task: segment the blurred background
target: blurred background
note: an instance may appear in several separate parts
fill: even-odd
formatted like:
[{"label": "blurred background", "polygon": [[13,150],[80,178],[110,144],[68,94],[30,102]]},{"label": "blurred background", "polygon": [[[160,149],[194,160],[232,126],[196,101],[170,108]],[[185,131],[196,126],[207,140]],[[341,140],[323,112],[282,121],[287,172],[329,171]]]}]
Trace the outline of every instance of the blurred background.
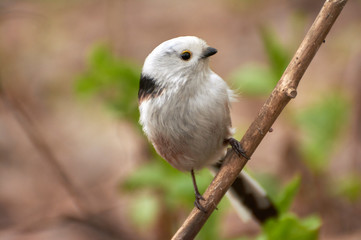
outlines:
[{"label": "blurred background", "polygon": [[[176,171],[157,155],[147,141],[138,124],[137,93],[141,67],[146,56],[160,43],[171,38],[184,35],[194,35],[202,38],[219,51],[211,60],[211,68],[240,93],[239,101],[232,105],[233,126],[237,128],[236,138],[240,139],[275,85],[320,9],[324,1],[304,0],[214,0],[210,1],[124,0],[0,0],[0,239],[170,239],[193,207],[194,195],[189,174]],[[247,165],[247,171],[266,188],[284,216],[280,222],[262,226],[253,220],[243,223],[225,198],[196,239],[291,239],[288,230],[303,236],[296,239],[361,239],[361,233],[361,104],[361,0],[349,1],[309,67],[300,84],[297,98],[291,101],[273,126],[274,131],[266,136]],[[200,171],[196,176],[202,193],[213,178],[207,171]]]}]

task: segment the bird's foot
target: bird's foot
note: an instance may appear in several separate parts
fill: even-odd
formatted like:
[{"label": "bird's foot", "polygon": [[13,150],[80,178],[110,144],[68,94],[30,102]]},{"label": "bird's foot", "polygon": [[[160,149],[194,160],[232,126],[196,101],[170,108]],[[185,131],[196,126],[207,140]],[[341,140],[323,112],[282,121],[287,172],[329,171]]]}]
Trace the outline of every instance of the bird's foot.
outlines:
[{"label": "bird's foot", "polygon": [[193,168],[191,171],[191,175],[194,188],[195,196],[195,200],[194,204],[198,209],[204,213],[206,213],[206,212],[205,208],[200,204],[201,199],[203,201],[205,201],[204,197],[200,194],[197,186],[195,176]]},{"label": "bird's foot", "polygon": [[242,147],[239,141],[233,138],[230,138],[225,141],[228,142],[231,146],[234,151],[240,156],[242,156],[248,160],[250,160],[250,157],[247,156],[246,153]]},{"label": "bird's foot", "polygon": [[204,197],[198,192],[196,192],[195,195],[195,199],[194,204],[198,209],[204,213],[206,213],[206,209],[202,206],[200,202],[201,200],[204,201],[205,201]]}]

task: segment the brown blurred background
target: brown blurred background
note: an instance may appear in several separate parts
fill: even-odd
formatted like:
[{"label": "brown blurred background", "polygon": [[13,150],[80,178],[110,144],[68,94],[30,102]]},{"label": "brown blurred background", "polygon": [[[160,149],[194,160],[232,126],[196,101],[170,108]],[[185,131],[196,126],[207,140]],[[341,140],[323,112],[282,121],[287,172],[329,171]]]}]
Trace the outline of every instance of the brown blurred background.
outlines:
[{"label": "brown blurred background", "polygon": [[[0,0],[0,75],[1,91],[0,114],[0,239],[167,239],[177,228],[162,229],[162,217],[156,217],[157,225],[138,227],[129,215],[133,198],[144,197],[122,189],[118,186],[149,159],[146,139],[133,124],[105,108],[100,100],[82,101],[74,90],[75,80],[89,68],[89,57],[96,44],[106,44],[115,56],[127,59],[140,67],[151,50],[164,40],[183,35],[197,35],[219,50],[211,62],[212,69],[226,80],[241,66],[251,62],[269,64],[260,35],[260,26],[268,25],[292,54],[296,49],[322,5],[324,1],[298,0],[245,1],[229,0],[198,1],[136,0],[52,0]],[[292,207],[293,211],[302,216],[317,214],[323,220],[319,239],[361,239],[361,202],[359,194],[361,145],[361,13],[361,1],[355,0],[348,3],[302,79],[296,99],[292,101],[257,150],[248,166],[253,172],[274,175],[281,181],[288,181],[296,172],[302,176],[301,188]],[[322,171],[316,174],[302,161],[296,149],[298,139],[303,137],[286,118],[330,91],[341,91],[347,100],[349,109],[335,147],[329,150],[330,156]],[[237,138],[245,130],[257,113],[266,97],[243,97],[231,107],[234,126],[240,129]],[[256,222],[242,223],[230,207],[226,209],[220,235],[222,239],[235,239],[241,236],[255,236],[260,230]],[[351,200],[341,191],[332,192],[336,184],[351,175],[355,177],[351,182],[353,194]],[[178,212],[174,226],[179,226],[192,206],[191,200],[187,211]],[[302,16],[299,26],[293,19]]]}]

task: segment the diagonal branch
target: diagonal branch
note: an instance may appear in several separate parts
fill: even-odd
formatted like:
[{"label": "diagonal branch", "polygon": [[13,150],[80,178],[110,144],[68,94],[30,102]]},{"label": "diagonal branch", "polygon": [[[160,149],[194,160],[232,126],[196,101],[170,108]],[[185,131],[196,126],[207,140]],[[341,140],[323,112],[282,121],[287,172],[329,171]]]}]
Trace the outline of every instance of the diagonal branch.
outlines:
[{"label": "diagonal branch", "polygon": [[[19,125],[36,149],[48,163],[51,168],[58,177],[62,185],[69,195],[75,206],[77,211],[69,216],[61,216],[65,222],[72,223],[77,223],[86,226],[95,231],[95,233],[107,239],[120,239],[127,235],[127,239],[139,239],[136,234],[127,231],[120,227],[112,220],[102,216],[106,212],[112,210],[110,208],[99,211],[93,208],[89,203],[86,198],[85,192],[81,188],[77,187],[71,177],[66,170],[61,164],[60,160],[56,157],[50,146],[42,134],[36,123],[36,119],[29,113],[24,105],[7,91],[0,81],[0,101],[13,115]],[[27,232],[41,229],[45,229],[55,223],[57,223],[56,219],[49,219],[45,218],[38,220],[24,221],[16,227],[21,232]]]},{"label": "diagonal branch", "polygon": [[[248,156],[252,155],[283,109],[291,99],[296,97],[297,93],[297,87],[302,77],[313,58],[326,37],[333,24],[348,0],[326,0],[321,10],[301,44],[272,93],[261,109],[258,115],[245,134],[241,141],[241,143]],[[204,194],[206,201],[202,204],[207,212],[205,213],[194,208],[179,230],[175,234],[172,239],[174,240],[183,239],[193,239],[198,233],[236,178],[247,162],[245,158],[240,158],[232,151],[227,155],[222,167]]]}]

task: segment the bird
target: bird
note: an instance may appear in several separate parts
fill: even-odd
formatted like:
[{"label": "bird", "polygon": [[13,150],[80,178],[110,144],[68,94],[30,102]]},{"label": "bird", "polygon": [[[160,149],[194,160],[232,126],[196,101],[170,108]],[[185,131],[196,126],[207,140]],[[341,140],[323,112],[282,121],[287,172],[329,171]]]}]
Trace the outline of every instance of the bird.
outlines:
[{"label": "bird", "polygon": [[[195,172],[208,166],[214,173],[220,166],[220,162],[226,154],[229,145],[238,155],[250,160],[239,141],[233,138],[234,130],[231,122],[230,111],[231,103],[235,98],[236,94],[229,87],[224,80],[210,69],[209,62],[210,57],[216,54],[217,50],[206,43],[203,39],[193,36],[181,36],[163,42],[154,49],[145,59],[140,78],[138,96],[138,101],[140,116],[139,121],[145,134],[154,147],[157,153],[175,168],[183,172],[190,172],[193,184],[195,195],[194,205],[202,212],[207,212],[200,202],[205,200],[198,189],[195,176]],[[233,198],[238,198],[250,208],[255,206],[259,208],[255,210],[250,209],[254,216],[264,214],[271,217],[277,215],[277,211],[268,197],[247,175],[241,174],[232,186],[237,185],[233,192]],[[255,217],[262,222],[265,217]],[[257,192],[253,195],[249,193],[253,191]]]}]

